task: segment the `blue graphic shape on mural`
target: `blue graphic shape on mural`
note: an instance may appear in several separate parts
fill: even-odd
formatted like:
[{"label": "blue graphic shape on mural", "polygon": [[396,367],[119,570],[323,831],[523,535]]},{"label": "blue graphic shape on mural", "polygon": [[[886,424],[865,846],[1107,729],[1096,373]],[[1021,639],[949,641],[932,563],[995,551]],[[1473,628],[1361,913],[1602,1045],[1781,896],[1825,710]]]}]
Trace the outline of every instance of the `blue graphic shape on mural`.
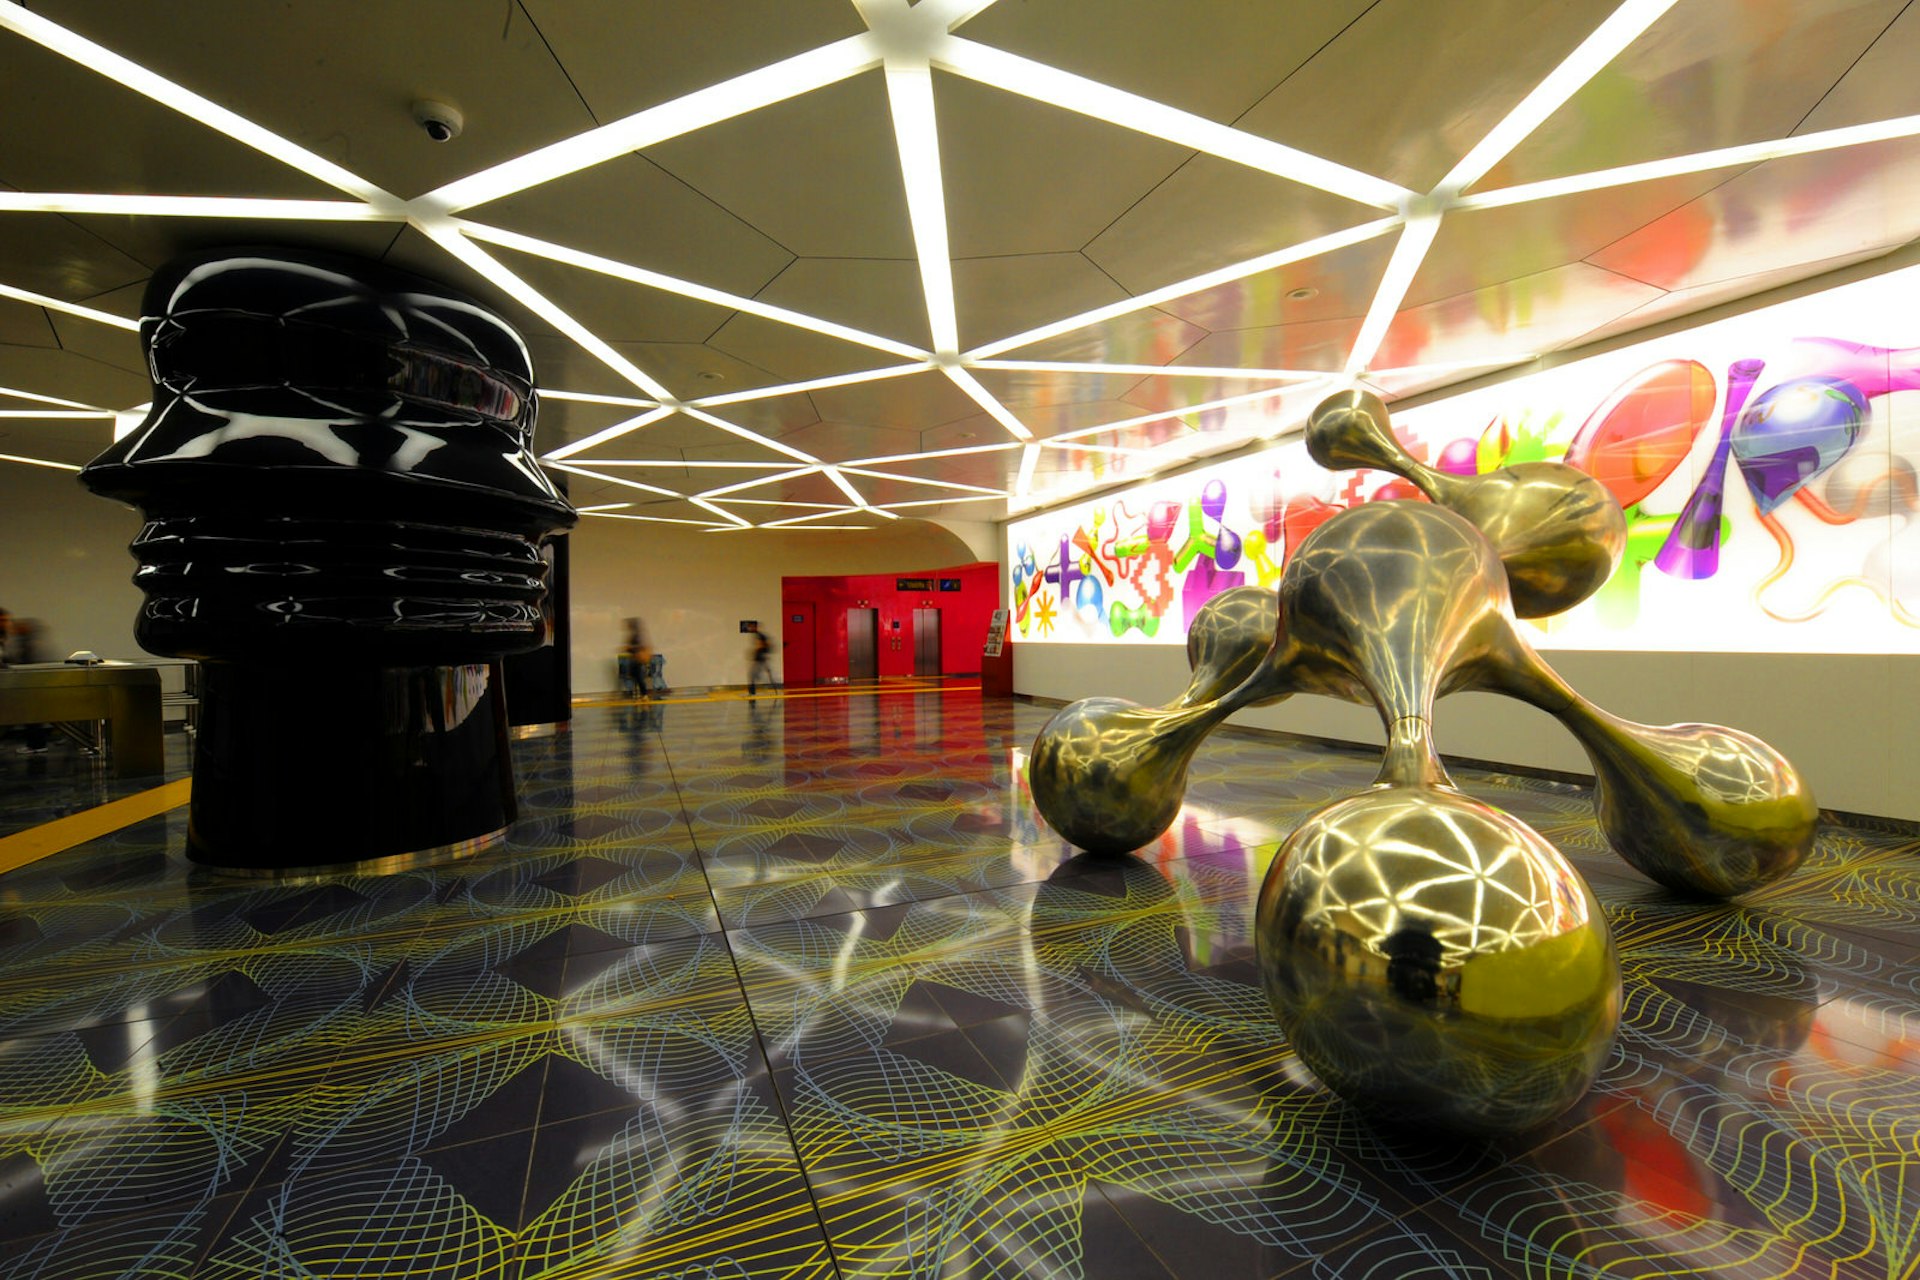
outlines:
[{"label": "blue graphic shape on mural", "polygon": [[1839,462],[1857,441],[1871,413],[1866,395],[1850,380],[1825,376],[1810,376],[1787,380],[1769,389],[1742,413],[1732,435],[1732,453],[1761,513],[1770,514],[1804,485]]}]

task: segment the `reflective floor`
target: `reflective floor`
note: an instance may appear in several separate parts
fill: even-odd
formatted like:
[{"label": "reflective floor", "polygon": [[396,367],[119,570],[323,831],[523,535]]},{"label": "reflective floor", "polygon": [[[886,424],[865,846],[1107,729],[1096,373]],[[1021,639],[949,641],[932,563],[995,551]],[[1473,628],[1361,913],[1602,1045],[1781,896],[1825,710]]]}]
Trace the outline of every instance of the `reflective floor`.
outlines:
[{"label": "reflective floor", "polygon": [[517,743],[524,813],[507,843],[468,863],[410,874],[264,886],[212,879],[181,862],[178,811],[0,878],[0,1276],[975,1277],[1914,1277],[1920,1261],[1920,841],[1831,829],[1809,867],[1743,907],[1680,903],[1605,854],[1577,787],[1463,772],[1462,785],[1530,821],[1576,860],[1609,910],[1627,973],[1624,1032],[1598,1087],[1574,1112],[1527,1138],[1487,1146],[1371,1129],[1307,1078],[1270,1021],[1251,966],[1251,903],[1275,842],[1303,813],[1371,779],[1370,757],[1220,734],[1201,753],[1183,820],[1138,860],[1074,859],[1037,819],[1020,786],[1021,753],[1049,711],[950,691],[584,710],[571,733]]}]

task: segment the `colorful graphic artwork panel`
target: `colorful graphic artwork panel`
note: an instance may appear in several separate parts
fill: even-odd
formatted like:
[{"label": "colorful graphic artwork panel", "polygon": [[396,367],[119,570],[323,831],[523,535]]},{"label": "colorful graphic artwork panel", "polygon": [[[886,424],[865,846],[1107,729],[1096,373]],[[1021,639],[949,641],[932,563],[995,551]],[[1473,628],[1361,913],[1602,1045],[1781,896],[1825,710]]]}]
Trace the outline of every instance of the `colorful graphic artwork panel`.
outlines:
[{"label": "colorful graphic artwork panel", "polygon": [[[1394,408],[1395,429],[1415,458],[1456,474],[1475,475],[1529,460],[1564,460],[1601,480],[1627,513],[1627,555],[1605,588],[1579,609],[1529,626],[1539,647],[1614,650],[1906,653],[1920,651],[1920,316],[1908,301],[1920,284],[1918,268],[1843,287],[1410,409]],[[1183,644],[1193,614],[1213,596],[1234,586],[1275,584],[1288,556],[1315,527],[1340,510],[1367,502],[1420,497],[1408,483],[1380,472],[1325,472],[1295,439],[1255,454],[1009,524],[1009,596],[1017,638],[1030,642]]]}]

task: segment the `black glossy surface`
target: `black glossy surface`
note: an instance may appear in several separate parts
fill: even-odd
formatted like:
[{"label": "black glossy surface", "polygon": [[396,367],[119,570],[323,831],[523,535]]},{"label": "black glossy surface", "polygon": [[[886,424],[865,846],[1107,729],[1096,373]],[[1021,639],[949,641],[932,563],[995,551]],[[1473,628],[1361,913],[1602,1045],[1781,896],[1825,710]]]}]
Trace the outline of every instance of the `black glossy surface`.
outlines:
[{"label": "black glossy surface", "polygon": [[450,845],[500,832],[517,813],[504,690],[498,664],[386,668],[210,662],[202,665],[199,729],[195,746],[190,841],[193,858],[217,866],[288,869],[349,862]]},{"label": "black glossy surface", "polygon": [[81,479],[96,492],[139,506],[150,522],[132,545],[146,601],[135,631],[143,647],[156,654],[208,659],[305,658],[402,664],[459,662],[531,648],[546,634],[540,608],[546,573],[537,542],[576,517],[540,471],[529,449],[537,408],[530,359],[517,334],[500,318],[450,290],[381,264],[279,249],[216,251],[178,259],[154,274],[144,297],[141,333],[155,387],[148,419],[84,468]]},{"label": "black glossy surface", "polygon": [[1592,882],[1619,938],[1628,997],[1621,1038],[1593,1093],[1565,1118],[1515,1139],[1480,1144],[1370,1127],[1305,1075],[1267,1010],[1251,961],[1253,897],[1279,836],[1320,803],[1373,777],[1374,754],[1309,750],[1222,733],[1198,754],[1187,809],[1144,858],[1077,857],[1037,822],[1020,778],[1021,752],[1047,713],[952,692],[583,709],[573,732],[515,743],[526,803],[503,848],[436,870],[261,887],[207,877],[184,862],[177,814],[0,878],[0,1276],[1128,1277],[1269,1280],[1274,1277],[1907,1277],[1920,1261],[1920,841],[1827,828],[1804,869],[1747,903],[1677,901],[1604,851],[1582,789],[1460,769],[1462,786],[1544,831]]},{"label": "black glossy surface", "polygon": [[149,653],[201,659],[206,671],[190,839],[198,859],[222,866],[275,869],[347,862],[441,847],[499,831],[515,814],[500,671],[486,662],[550,642],[541,540],[577,519],[529,451],[538,407],[530,358],[520,338],[502,319],[455,292],[381,264],[288,250],[228,249],[184,257],[155,272],[144,295],[141,333],[155,387],[147,420],[85,467],[80,478],[97,493],[138,505],[148,521],[131,546],[144,599],[134,634]]}]

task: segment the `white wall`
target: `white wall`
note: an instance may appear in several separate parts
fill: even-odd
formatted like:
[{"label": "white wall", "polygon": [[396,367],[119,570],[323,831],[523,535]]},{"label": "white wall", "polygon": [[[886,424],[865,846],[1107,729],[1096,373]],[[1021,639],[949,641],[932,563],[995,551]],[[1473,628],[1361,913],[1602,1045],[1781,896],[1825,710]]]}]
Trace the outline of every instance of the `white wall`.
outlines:
[{"label": "white wall", "polygon": [[[1920,656],[1891,656],[1564,652],[1544,656],[1580,693],[1615,714],[1652,725],[1693,721],[1722,724],[1756,735],[1787,755],[1809,780],[1819,804],[1832,809],[1920,821],[1920,735],[1913,730],[1913,709],[1920,708]],[[1158,646],[1024,645],[1014,644],[1014,688],[1021,693],[1070,700],[1093,695],[1119,696],[1150,704],[1170,702],[1188,683],[1184,649]],[[1555,720],[1534,708],[1492,694],[1461,694],[1443,700],[1436,709],[1435,738],[1446,754],[1541,768],[1591,773],[1583,752]],[[1321,697],[1303,696],[1235,716],[1234,723],[1378,745],[1384,738],[1373,710]]]},{"label": "white wall", "polygon": [[[976,557],[956,536],[927,522],[902,519],[873,532],[753,530],[713,534],[692,527],[585,516],[571,534],[573,686],[577,696],[615,689],[615,656],[622,637],[621,619],[642,617],[652,648],[666,656],[665,679],[672,688],[746,683],[748,645],[737,624],[744,619],[756,620],[779,642],[782,576],[912,572],[972,561]],[[779,675],[782,655],[776,651],[772,664]]]},{"label": "white wall", "polygon": [[[620,618],[643,616],[654,648],[666,655],[669,684],[690,686],[745,683],[747,643],[738,631],[739,619],[757,619],[779,638],[781,576],[908,572],[972,561],[976,556],[953,534],[924,521],[901,520],[873,533],[752,531],[716,535],[678,526],[585,517],[572,534],[574,688],[582,694],[612,690]],[[136,511],[86,492],[71,472],[0,462],[0,607],[46,623],[49,658],[84,648],[113,659],[142,659],[132,633],[142,594],[130,582],[135,563],[126,548],[141,526]]]},{"label": "white wall", "polygon": [[78,649],[89,649],[110,660],[146,658],[133,641],[133,629],[142,594],[130,582],[135,565],[127,546],[142,525],[135,510],[88,493],[70,471],[0,462],[0,605],[18,617],[38,619],[46,625],[45,657],[57,660]]}]

